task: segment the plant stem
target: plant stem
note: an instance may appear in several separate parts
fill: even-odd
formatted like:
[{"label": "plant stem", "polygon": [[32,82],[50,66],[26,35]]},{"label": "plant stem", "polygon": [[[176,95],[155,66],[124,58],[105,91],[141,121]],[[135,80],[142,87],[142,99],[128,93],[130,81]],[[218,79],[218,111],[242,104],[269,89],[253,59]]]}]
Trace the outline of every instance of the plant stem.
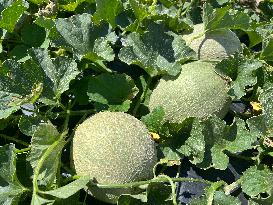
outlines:
[{"label": "plant stem", "polygon": [[239,178],[238,180],[230,184],[225,186],[224,189],[225,194],[228,195],[229,195],[234,191],[241,185],[242,179],[243,178]]},{"label": "plant stem", "polygon": [[158,177],[167,179],[171,186],[172,194],[173,205],[177,205],[177,204],[176,197],[177,199],[176,190],[176,185],[174,183],[173,179],[166,175],[159,175]]},{"label": "plant stem", "polygon": [[21,150],[16,150],[16,154],[20,154],[30,151],[31,149],[29,146],[28,148],[20,149]]},{"label": "plant stem", "polygon": [[4,134],[0,134],[0,137],[10,141],[13,141],[24,146],[27,146],[28,148],[29,144],[21,140],[17,139],[13,137],[8,136]]},{"label": "plant stem", "polygon": [[87,115],[87,113],[85,113],[79,121],[74,128],[72,132],[68,138],[66,142],[66,144],[70,142],[72,140],[76,130],[79,124],[80,124],[86,119]]},{"label": "plant stem", "polygon": [[[141,181],[129,183],[121,184],[97,184],[93,182],[91,182],[92,187],[93,186],[97,186],[99,188],[123,188],[136,187],[147,184],[157,182],[169,182],[169,180],[165,178],[161,177],[160,178],[160,174],[159,176],[150,180],[145,181]],[[213,182],[208,181],[203,179],[193,178],[189,178],[181,177],[179,178],[172,178],[170,179],[174,182],[190,182],[194,183],[195,182],[199,182],[211,185]]]},{"label": "plant stem", "polygon": [[67,133],[68,132],[63,132],[60,136],[58,140],[53,143],[45,152],[41,157],[38,162],[36,168],[34,169],[33,182],[33,194],[39,192],[38,181],[38,177],[41,169],[45,161],[51,153],[58,145],[63,139]]},{"label": "plant stem", "polygon": [[186,12],[188,12],[191,7],[192,9],[192,6],[195,2],[195,0],[191,0],[190,5],[186,8],[184,12],[180,13],[180,17],[184,16],[184,15],[188,13]]},{"label": "plant stem", "polygon": [[[95,110],[93,109],[89,109],[91,110],[82,110],[74,111],[70,110],[70,114],[68,115],[73,116],[80,116],[86,114],[91,114],[95,112]],[[67,113],[68,112],[60,112],[58,117],[66,117]]]},{"label": "plant stem", "polygon": [[65,120],[63,126],[63,132],[67,130],[68,128],[69,121],[70,117],[71,101],[69,101],[68,104],[67,108],[65,112],[66,113]]},{"label": "plant stem", "polygon": [[152,77],[149,77],[147,81],[145,89],[144,89],[142,94],[138,100],[134,108],[133,113],[134,117],[136,115],[141,103],[142,103],[145,98],[148,91],[150,85],[152,81]]}]

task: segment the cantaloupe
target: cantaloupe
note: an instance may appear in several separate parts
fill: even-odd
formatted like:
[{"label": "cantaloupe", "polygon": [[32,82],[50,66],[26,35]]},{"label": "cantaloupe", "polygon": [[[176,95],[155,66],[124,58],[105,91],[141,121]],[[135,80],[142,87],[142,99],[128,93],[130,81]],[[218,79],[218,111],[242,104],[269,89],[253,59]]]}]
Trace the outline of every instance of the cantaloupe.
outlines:
[{"label": "cantaloupe", "polygon": [[231,100],[228,94],[229,86],[225,80],[215,72],[213,63],[197,61],[186,64],[182,65],[182,72],[176,77],[163,77],[159,82],[157,86],[153,91],[150,97],[149,107],[150,111],[161,106],[165,112],[165,119],[171,123],[181,123],[187,118],[192,117],[196,117],[200,119],[205,119],[214,114],[222,118],[225,116],[229,108]]},{"label": "cantaloupe", "polygon": [[198,56],[198,59],[202,60],[211,61],[220,61],[228,57],[236,52],[241,50],[241,44],[239,39],[234,32],[228,29],[222,29],[204,33],[204,24],[196,24],[192,33],[185,35],[184,34],[182,38],[186,41],[186,44],[196,52]]},{"label": "cantaloupe", "polygon": [[[141,180],[145,180],[153,177],[153,167],[157,162],[156,147],[150,136],[149,131],[143,123],[134,117],[128,114],[120,112],[110,112],[106,111],[95,114],[80,124],[76,130],[72,145],[72,165],[78,175],[88,175],[97,182],[101,184],[119,184],[128,183]],[[121,194],[132,193],[136,191],[131,188],[109,189],[104,189],[90,186],[88,192],[96,198],[105,202],[115,204]]]}]

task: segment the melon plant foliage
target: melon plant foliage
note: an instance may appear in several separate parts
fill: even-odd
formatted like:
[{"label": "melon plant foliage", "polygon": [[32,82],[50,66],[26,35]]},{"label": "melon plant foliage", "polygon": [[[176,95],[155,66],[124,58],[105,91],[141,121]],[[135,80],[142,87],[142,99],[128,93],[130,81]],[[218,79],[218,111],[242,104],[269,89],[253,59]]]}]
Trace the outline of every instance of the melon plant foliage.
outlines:
[{"label": "melon plant foliage", "polygon": [[[105,205],[109,202],[121,205],[175,205],[182,204],[205,205],[228,204],[273,205],[273,0],[210,0],[206,1],[190,0],[21,0],[0,1],[0,204],[11,205],[33,205],[92,204]],[[125,118],[111,120],[107,117],[93,127],[85,127],[86,132],[77,130],[99,113],[122,113],[141,127],[141,131],[131,124],[122,123]],[[152,161],[142,162],[142,158],[146,160],[145,150],[150,150],[140,138],[144,136],[148,146],[152,146],[153,152]],[[73,146],[77,146],[77,161],[85,167],[77,169],[73,164]],[[104,193],[118,193],[113,201],[96,196]],[[88,132],[92,132],[97,144],[91,146],[86,139],[90,136]],[[79,143],[73,138],[84,132]],[[137,177],[141,170],[149,177]],[[89,193],[98,189],[98,194]],[[114,128],[110,127],[109,123],[114,123]],[[100,129],[93,132],[97,125]],[[90,176],[96,171],[97,176]],[[131,165],[136,165],[131,171]]]}]

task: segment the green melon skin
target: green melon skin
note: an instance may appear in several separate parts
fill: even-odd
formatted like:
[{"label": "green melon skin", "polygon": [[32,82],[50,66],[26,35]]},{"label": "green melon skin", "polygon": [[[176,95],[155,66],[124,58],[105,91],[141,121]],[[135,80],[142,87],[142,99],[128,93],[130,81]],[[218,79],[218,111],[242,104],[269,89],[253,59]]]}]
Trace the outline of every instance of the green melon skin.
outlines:
[{"label": "green melon skin", "polygon": [[185,35],[182,37],[186,42],[186,44],[196,52],[198,56],[198,59],[202,60],[211,61],[220,61],[227,58],[236,52],[241,50],[241,44],[239,39],[236,35],[235,33],[228,29],[222,30],[213,31],[202,35],[203,32],[204,34],[204,24],[196,24],[192,33],[187,35]]},{"label": "green melon skin", "polygon": [[231,101],[229,96],[227,93],[229,88],[225,80],[220,77],[215,71],[213,63],[198,61],[197,61],[182,65],[182,72],[176,77],[163,77],[159,82],[157,86],[153,91],[150,97],[149,108],[151,111],[157,107],[162,106],[165,112],[165,119],[171,123],[182,123],[186,118],[193,117],[201,119],[205,119],[214,114],[221,118],[225,116],[229,109]]},{"label": "green melon skin", "polygon": [[[121,112],[110,112],[106,111],[95,114],[79,125],[75,133],[72,144],[72,149],[71,153],[72,165],[78,175],[88,175],[95,181],[101,184],[121,184],[153,178],[153,168],[157,162],[156,147],[150,136],[149,131],[143,123],[131,115]],[[96,198],[107,203],[115,204],[121,194],[130,194],[135,192],[136,190],[127,188],[117,189],[100,189],[91,185],[87,191]]]}]

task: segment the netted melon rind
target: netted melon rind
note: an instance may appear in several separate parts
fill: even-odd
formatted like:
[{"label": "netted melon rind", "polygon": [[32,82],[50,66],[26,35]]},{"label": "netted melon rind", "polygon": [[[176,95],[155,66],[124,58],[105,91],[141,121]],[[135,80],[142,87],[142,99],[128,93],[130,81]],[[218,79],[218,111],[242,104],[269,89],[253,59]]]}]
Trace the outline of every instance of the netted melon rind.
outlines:
[{"label": "netted melon rind", "polygon": [[216,30],[202,35],[204,32],[204,24],[196,24],[192,33],[185,35],[182,37],[186,42],[186,44],[196,52],[198,56],[198,59],[202,60],[211,61],[220,61],[227,58],[231,55],[241,50],[241,44],[239,39],[236,35],[235,33],[228,29],[220,30]]},{"label": "netted melon rind", "polygon": [[[98,113],[89,118],[79,125],[75,133],[72,146],[72,163],[75,170],[78,175],[88,175],[99,183],[106,184],[120,184],[147,179],[153,176],[152,170],[157,161],[155,144],[151,139],[149,132],[143,123],[134,117],[128,114],[120,112],[109,112],[108,111]],[[99,199],[108,203],[116,203],[119,195],[132,193],[134,189],[99,189],[95,187],[89,187],[88,192],[98,199]]]},{"label": "netted melon rind", "polygon": [[181,123],[187,118],[192,117],[196,117],[200,119],[205,119],[214,114],[222,118],[226,115],[230,105],[230,98],[227,93],[229,88],[225,80],[220,77],[215,71],[213,63],[198,61],[197,61],[182,65],[182,70],[178,77],[163,77],[153,91],[150,98],[149,106],[150,112],[157,107],[163,107],[165,114],[165,120],[166,120],[172,123]]}]

